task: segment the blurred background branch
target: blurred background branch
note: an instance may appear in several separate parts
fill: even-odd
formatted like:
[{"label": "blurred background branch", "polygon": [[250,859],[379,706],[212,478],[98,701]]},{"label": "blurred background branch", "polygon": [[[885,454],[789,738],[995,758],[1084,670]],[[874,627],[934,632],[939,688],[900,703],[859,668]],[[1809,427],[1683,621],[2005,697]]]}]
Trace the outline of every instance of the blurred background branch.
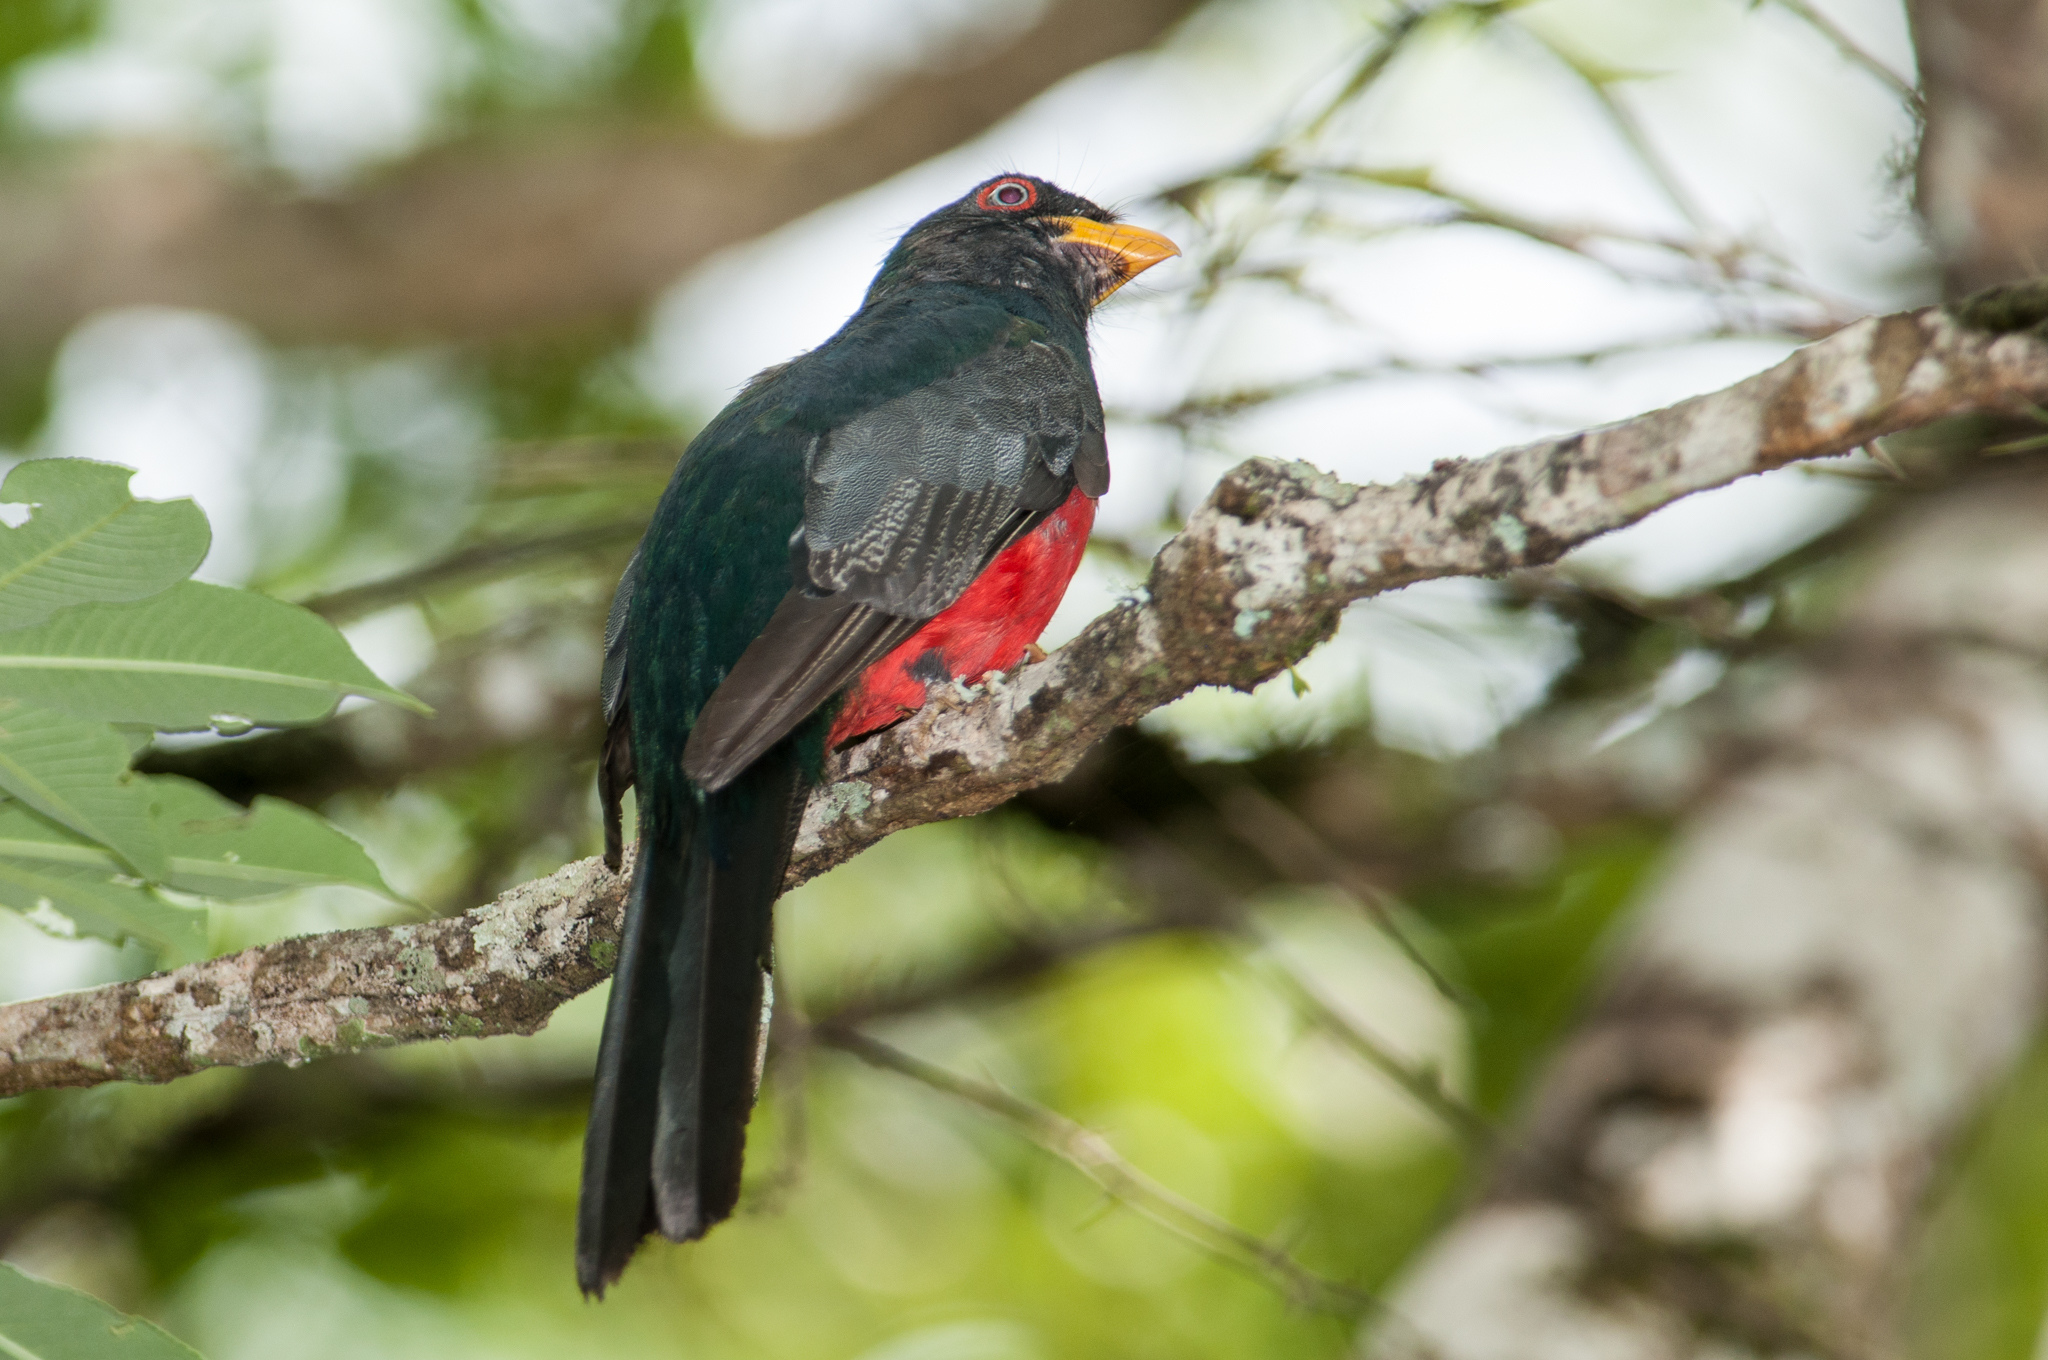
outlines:
[{"label": "blurred background branch", "polygon": [[1321,1277],[1301,1265],[1281,1249],[1249,1233],[1170,1190],[1122,1158],[1103,1137],[1050,1110],[988,1083],[959,1076],[855,1030],[833,1028],[814,1031],[814,1041],[843,1051],[872,1066],[901,1074],[999,1117],[1035,1143],[1064,1160],[1101,1188],[1104,1194],[1235,1267],[1270,1277],[1292,1305],[1353,1316],[1376,1307],[1371,1295]]},{"label": "blurred background branch", "polygon": [[99,308],[148,305],[202,308],[234,317],[281,341],[407,342],[429,337],[494,338],[615,321],[644,306],[680,272],[721,248],[745,241],[962,142],[1069,74],[1150,43],[1192,8],[1192,0],[1130,0],[1100,8],[1055,3],[1014,40],[940,70],[908,73],[844,120],[801,137],[738,136],[717,127],[614,115],[589,126],[555,125],[536,138],[477,133],[473,141],[437,147],[338,193],[295,191],[206,152],[151,145],[105,148],[66,166],[22,165],[0,178],[0,219],[10,224],[0,261],[0,346],[41,349]]}]

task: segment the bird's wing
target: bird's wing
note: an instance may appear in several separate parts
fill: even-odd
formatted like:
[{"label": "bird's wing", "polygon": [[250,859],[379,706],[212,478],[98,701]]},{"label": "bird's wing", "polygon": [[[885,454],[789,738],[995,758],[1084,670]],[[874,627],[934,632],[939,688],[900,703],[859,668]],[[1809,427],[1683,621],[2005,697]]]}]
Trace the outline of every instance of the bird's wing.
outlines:
[{"label": "bird's wing", "polygon": [[945,377],[859,414],[819,437],[808,458],[804,522],[790,543],[796,585],[700,712],[685,751],[684,770],[706,789],[720,788],[864,669],[957,599],[994,556],[1061,505],[1076,487],[1099,496],[1109,480],[1102,412],[1091,376],[1065,348],[1013,335]]}]

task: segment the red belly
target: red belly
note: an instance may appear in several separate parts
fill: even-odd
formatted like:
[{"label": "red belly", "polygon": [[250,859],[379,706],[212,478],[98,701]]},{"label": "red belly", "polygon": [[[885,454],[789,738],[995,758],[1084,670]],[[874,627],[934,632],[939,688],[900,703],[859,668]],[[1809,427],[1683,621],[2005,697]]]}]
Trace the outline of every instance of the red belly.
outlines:
[{"label": "red belly", "polygon": [[931,619],[910,638],[865,670],[850,688],[827,741],[831,747],[897,721],[926,703],[928,680],[979,682],[986,674],[1015,666],[1047,626],[1079,565],[1095,514],[1095,501],[1078,489],[1039,527],[1000,553],[952,605]]}]

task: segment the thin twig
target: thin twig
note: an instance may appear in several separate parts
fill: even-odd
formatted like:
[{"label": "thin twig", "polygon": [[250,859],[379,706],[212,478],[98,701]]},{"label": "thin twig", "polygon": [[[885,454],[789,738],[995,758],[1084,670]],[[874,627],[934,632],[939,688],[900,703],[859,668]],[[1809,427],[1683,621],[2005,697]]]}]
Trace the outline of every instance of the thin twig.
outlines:
[{"label": "thin twig", "polygon": [[1351,75],[1320,111],[1303,126],[1297,138],[1305,141],[1319,134],[1337,113],[1360,97],[1381,77],[1408,40],[1441,10],[1421,10],[1404,5],[1385,28],[1367,46]]},{"label": "thin twig", "polygon": [[1806,0],[1776,0],[1782,7],[1806,23],[1836,48],[1839,53],[1852,64],[1860,67],[1887,87],[1917,115],[1925,115],[1924,97],[1912,84],[1861,46],[1833,21]]},{"label": "thin twig", "polygon": [[1539,45],[1582,82],[1606,114],[1612,126],[1670,202],[1696,231],[1706,235],[1714,231],[1710,217],[1691,195],[1674,168],[1655,145],[1633,111],[1615,96],[1611,86],[1615,77],[1594,69],[1591,64],[1535,29],[1517,25],[1519,31]]},{"label": "thin twig", "polygon": [[[1681,283],[1660,273],[1632,266],[1595,246],[1602,241],[1670,254],[1708,270],[1707,277],[1689,285],[1710,292],[1724,286],[1747,285],[1778,293],[1822,309],[1821,322],[1781,325],[1804,338],[1817,338],[1861,316],[1861,310],[1807,280],[1758,243],[1737,239],[1712,239],[1630,229],[1606,223],[1545,222],[1438,184],[1427,170],[1320,163],[1289,164],[1282,148],[1277,148],[1213,176],[1211,183],[1229,179],[1260,182],[1282,190],[1318,178],[1422,194],[1444,205],[1449,211],[1421,221],[1376,224],[1369,235],[1463,224],[1491,227],[1582,257],[1627,282]],[[1210,263],[1205,287],[1210,292],[1232,278],[1269,276],[1270,270],[1232,272],[1229,267],[1232,258]],[[1301,221],[1327,234],[1335,227],[1311,213]]]},{"label": "thin twig", "polygon": [[1325,370],[1296,379],[1191,396],[1164,410],[1149,411],[1112,407],[1111,414],[1116,420],[1165,426],[1182,431],[1204,424],[1227,420],[1259,407],[1392,376],[1469,378],[1483,381],[1504,373],[1527,369],[1592,367],[1609,360],[1687,345],[1763,337],[1781,338],[1783,333],[1726,326],[1686,334],[1627,341],[1581,351],[1520,356],[1496,356],[1464,361],[1436,363],[1393,354],[1369,364]]},{"label": "thin twig", "polygon": [[1450,1090],[1434,1065],[1411,1061],[1398,1054],[1392,1046],[1342,1009],[1288,955],[1285,945],[1264,928],[1253,927],[1254,936],[1266,946],[1263,956],[1276,983],[1309,1018],[1394,1083],[1439,1120],[1477,1155],[1486,1156],[1495,1150],[1499,1134],[1492,1121]]},{"label": "thin twig", "polygon": [[1448,976],[1412,941],[1396,920],[1387,894],[1360,873],[1289,807],[1249,780],[1224,781],[1198,766],[1189,774],[1228,824],[1235,823],[1237,838],[1284,877],[1299,881],[1304,873],[1335,889],[1361,909],[1445,998],[1469,1012],[1478,1009],[1477,997]]},{"label": "thin twig", "polygon": [[1200,922],[1162,917],[1097,921],[1061,930],[1018,934],[1002,949],[959,968],[939,975],[868,986],[848,995],[828,999],[814,1011],[816,1023],[836,1029],[1013,989],[1037,980],[1058,967],[1104,949],[1164,932],[1204,929]]},{"label": "thin twig", "polygon": [[975,1106],[1007,1122],[1025,1137],[1070,1164],[1114,1199],[1220,1261],[1273,1282],[1295,1306],[1353,1317],[1380,1309],[1379,1300],[1367,1290],[1330,1279],[1308,1269],[1283,1250],[1167,1188],[1124,1159],[1103,1136],[1047,1108],[989,1083],[966,1077],[905,1052],[860,1031],[835,1026],[813,1029],[814,1041],[850,1054],[877,1068],[892,1071]]},{"label": "thin twig", "polygon": [[545,440],[511,441],[497,447],[490,487],[491,496],[502,501],[588,492],[594,485],[638,489],[651,483],[656,491],[666,482],[687,440],[677,436],[616,437],[600,436]]},{"label": "thin twig", "polygon": [[346,622],[459,582],[471,584],[517,572],[552,557],[570,557],[618,546],[636,539],[645,529],[645,520],[636,519],[525,539],[477,545],[421,567],[378,580],[299,601],[306,608],[334,622]]}]

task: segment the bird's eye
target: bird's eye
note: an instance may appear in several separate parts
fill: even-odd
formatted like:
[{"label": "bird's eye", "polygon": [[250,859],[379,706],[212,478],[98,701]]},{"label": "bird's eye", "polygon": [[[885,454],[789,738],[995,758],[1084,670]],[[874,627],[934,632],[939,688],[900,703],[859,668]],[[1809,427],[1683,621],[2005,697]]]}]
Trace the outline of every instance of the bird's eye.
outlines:
[{"label": "bird's eye", "polygon": [[976,198],[977,206],[985,210],[1022,211],[1034,205],[1037,199],[1036,187],[1025,179],[1002,179],[982,188]]}]

